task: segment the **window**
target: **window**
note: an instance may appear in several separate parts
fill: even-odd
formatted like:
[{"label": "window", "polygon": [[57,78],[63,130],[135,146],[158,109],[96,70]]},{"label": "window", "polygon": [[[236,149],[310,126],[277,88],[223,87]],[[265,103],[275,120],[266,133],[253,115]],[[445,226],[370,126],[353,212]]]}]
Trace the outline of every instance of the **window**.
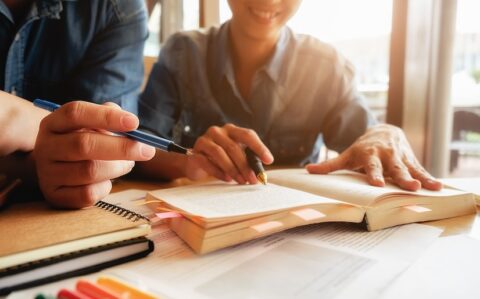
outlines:
[{"label": "window", "polygon": [[450,147],[450,176],[458,177],[473,176],[478,176],[480,169],[480,20],[478,17],[478,11],[480,11],[480,4],[478,0],[464,0],[458,1],[457,10],[452,81],[451,96],[451,101],[453,117],[452,140]]},{"label": "window", "polygon": [[159,52],[162,43],[172,34],[181,30],[190,30],[199,28],[199,0],[146,0],[146,3],[149,15],[148,28],[149,32],[149,36],[145,45],[144,56],[157,56]]}]

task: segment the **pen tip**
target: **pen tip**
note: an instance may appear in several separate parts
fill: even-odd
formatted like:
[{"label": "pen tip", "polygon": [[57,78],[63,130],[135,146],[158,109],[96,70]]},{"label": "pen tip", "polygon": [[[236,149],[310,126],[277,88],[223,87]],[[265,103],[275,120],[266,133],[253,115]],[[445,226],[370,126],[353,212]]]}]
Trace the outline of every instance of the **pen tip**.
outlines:
[{"label": "pen tip", "polygon": [[264,185],[267,185],[267,176],[265,172],[261,172],[257,175],[257,179]]}]

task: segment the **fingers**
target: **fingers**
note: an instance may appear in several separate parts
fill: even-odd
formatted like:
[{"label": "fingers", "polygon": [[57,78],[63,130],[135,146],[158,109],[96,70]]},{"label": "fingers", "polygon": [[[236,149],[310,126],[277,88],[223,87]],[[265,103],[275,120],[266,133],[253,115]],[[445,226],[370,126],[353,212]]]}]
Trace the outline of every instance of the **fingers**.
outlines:
[{"label": "fingers", "polygon": [[[252,130],[238,127],[232,124],[228,124],[223,127],[211,126],[204,135],[198,138],[194,146],[195,151],[206,156],[209,162],[208,165],[212,164],[224,174],[221,176],[224,180],[232,178],[241,184],[249,183],[253,184],[257,183],[257,179],[254,173],[248,164],[243,147],[247,146],[253,150],[260,158],[264,163],[269,164],[273,162],[273,157],[268,149],[262,142],[256,133]],[[202,161],[203,165],[207,165],[206,161]],[[214,172],[211,168],[210,172]]]},{"label": "fingers", "polygon": [[383,168],[381,160],[377,157],[377,156],[373,155],[372,156],[368,156],[366,161],[367,161],[363,167],[364,170],[367,176],[367,180],[369,184],[375,186],[380,187],[384,187],[385,183],[383,175]]},{"label": "fingers", "polygon": [[242,128],[236,126],[232,124],[226,124],[225,127],[230,137],[237,142],[245,145],[251,149],[262,161],[263,163],[268,165],[274,162],[273,156],[269,150],[263,143],[259,137],[254,131],[250,129]]},{"label": "fingers", "polygon": [[[236,172],[229,173],[235,180],[241,184],[248,182],[254,184],[258,182],[255,175],[248,164],[243,147],[243,143],[239,142],[229,134],[232,132],[241,131],[246,129],[235,127],[232,125],[226,125],[225,129],[216,127],[211,127],[207,133],[210,140],[219,145],[231,161],[236,170]],[[252,133],[258,138],[258,142],[261,142],[256,133]]]},{"label": "fingers", "polygon": [[423,187],[430,190],[435,191],[441,190],[443,186],[443,184],[432,176],[415,160],[414,162],[405,161],[405,163],[412,177],[420,181],[422,186]]},{"label": "fingers", "polygon": [[327,174],[334,171],[342,169],[346,169],[344,154],[341,154],[335,158],[319,163],[313,164],[309,164],[305,167],[309,173],[316,174]]},{"label": "fingers", "polygon": [[58,133],[63,133],[84,128],[93,129],[101,129],[113,131],[129,131],[134,130],[138,127],[139,121],[137,117],[133,114],[108,105],[101,105],[80,101],[76,101],[65,104],[57,110],[43,119],[41,126],[45,126],[50,131]]},{"label": "fingers", "polygon": [[[110,180],[106,180],[97,183],[79,186],[65,187],[61,187],[47,192],[49,202],[53,204],[54,206],[62,208],[82,208],[94,205],[95,203],[109,194],[112,187],[112,184]],[[64,199],[68,198],[68,200]]]},{"label": "fingers", "polygon": [[47,200],[60,207],[78,208],[90,205],[108,194],[111,188],[111,179],[119,177],[131,171],[135,161],[143,161],[151,159],[155,154],[155,148],[126,138],[110,135],[109,131],[130,131],[136,129],[138,125],[138,118],[134,115],[121,109],[113,103],[102,105],[98,105],[85,102],[72,102],[64,105],[43,119],[40,126],[34,150],[39,185]]},{"label": "fingers", "polygon": [[390,160],[386,164],[386,168],[387,172],[393,180],[395,184],[402,188],[406,190],[415,191],[421,188],[421,182],[413,178],[412,177],[408,169],[403,162],[399,160],[397,156],[392,156]]},{"label": "fingers", "polygon": [[226,176],[234,179],[240,183],[245,183],[245,181],[238,170],[233,161],[222,147],[212,140],[202,135],[196,142],[194,147],[195,151],[197,151],[203,154],[217,166],[225,174],[222,176],[225,180]]},{"label": "fingers", "polygon": [[47,136],[48,140],[40,141],[43,145],[42,152],[46,154],[51,161],[72,161],[95,160],[121,160],[144,161],[151,159],[155,154],[155,148],[145,144],[134,141],[128,138],[108,135],[93,131],[84,131],[73,132],[69,134],[55,134]]},{"label": "fingers", "polygon": [[[73,162],[56,162],[51,164],[44,174],[43,183],[45,184],[63,187],[68,187],[92,184],[120,177],[130,172],[135,164],[133,161],[112,161],[90,160],[85,161]],[[61,172],[62,176],[58,176]]]}]

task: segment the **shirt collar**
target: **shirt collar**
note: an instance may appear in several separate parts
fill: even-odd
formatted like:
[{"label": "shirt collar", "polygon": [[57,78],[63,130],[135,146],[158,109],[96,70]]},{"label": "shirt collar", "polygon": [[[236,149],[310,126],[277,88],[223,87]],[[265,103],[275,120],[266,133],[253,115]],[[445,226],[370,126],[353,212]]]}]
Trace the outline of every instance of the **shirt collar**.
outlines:
[{"label": "shirt collar", "polygon": [[14,23],[14,19],[10,11],[7,7],[5,3],[1,0],[0,1],[0,13],[6,16],[10,22]]},{"label": "shirt collar", "polygon": [[289,30],[286,26],[281,30],[279,38],[276,45],[274,54],[264,67],[261,68],[261,70],[264,70],[267,74],[274,82],[279,83],[280,76],[282,72],[282,67],[284,64],[284,59],[288,50],[288,45],[290,34]]},{"label": "shirt collar", "polygon": [[63,9],[62,0],[41,0],[34,2],[34,3],[30,12],[27,18],[36,18],[36,17],[40,18],[45,17],[55,19],[60,19],[60,14]]}]

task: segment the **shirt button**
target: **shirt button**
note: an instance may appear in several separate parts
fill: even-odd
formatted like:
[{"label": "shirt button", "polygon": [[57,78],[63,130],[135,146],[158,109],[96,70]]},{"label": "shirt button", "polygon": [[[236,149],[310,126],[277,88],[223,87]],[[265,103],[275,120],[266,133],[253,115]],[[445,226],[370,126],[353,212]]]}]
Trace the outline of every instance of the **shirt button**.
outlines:
[{"label": "shirt button", "polygon": [[20,35],[18,32],[15,36],[14,41],[16,42],[20,39]]},{"label": "shirt button", "polygon": [[189,127],[188,125],[184,127],[184,132],[188,133],[189,131],[190,133],[191,128],[190,130],[190,125]]},{"label": "shirt button", "polygon": [[14,86],[11,90],[11,94],[15,96],[16,96],[17,92],[16,93],[16,89]]}]

